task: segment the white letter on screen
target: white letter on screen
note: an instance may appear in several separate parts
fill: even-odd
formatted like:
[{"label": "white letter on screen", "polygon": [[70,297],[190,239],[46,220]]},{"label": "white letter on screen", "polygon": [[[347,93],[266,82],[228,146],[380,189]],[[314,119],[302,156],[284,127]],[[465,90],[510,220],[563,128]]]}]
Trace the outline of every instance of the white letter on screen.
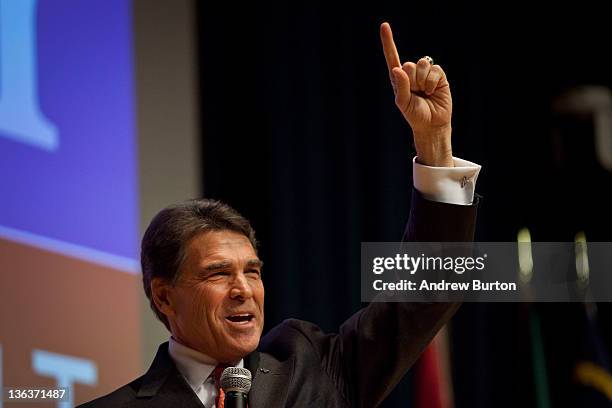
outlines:
[{"label": "white letter on screen", "polygon": [[49,352],[42,350],[33,350],[32,361],[33,368],[36,373],[44,376],[56,378],[58,387],[67,387],[69,401],[57,403],[58,408],[70,408],[74,407],[74,389],[73,385],[75,382],[90,385],[96,385],[98,380],[98,376],[96,364],[90,360],[83,359]]},{"label": "white letter on screen", "polygon": [[36,0],[0,0],[0,135],[10,139],[50,151],[56,150],[59,144],[58,129],[42,115],[40,108],[38,94],[36,31]]}]

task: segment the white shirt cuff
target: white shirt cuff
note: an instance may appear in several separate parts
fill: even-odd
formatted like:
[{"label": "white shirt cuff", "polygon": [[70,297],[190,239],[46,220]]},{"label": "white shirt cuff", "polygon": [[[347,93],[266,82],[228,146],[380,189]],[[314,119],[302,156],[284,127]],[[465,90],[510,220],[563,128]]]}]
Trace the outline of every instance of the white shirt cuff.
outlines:
[{"label": "white shirt cuff", "polygon": [[463,205],[471,205],[473,201],[476,181],[482,166],[468,161],[453,157],[453,162],[455,167],[436,167],[428,166],[417,163],[416,156],[413,160],[413,179],[414,187],[428,200],[452,204]]}]

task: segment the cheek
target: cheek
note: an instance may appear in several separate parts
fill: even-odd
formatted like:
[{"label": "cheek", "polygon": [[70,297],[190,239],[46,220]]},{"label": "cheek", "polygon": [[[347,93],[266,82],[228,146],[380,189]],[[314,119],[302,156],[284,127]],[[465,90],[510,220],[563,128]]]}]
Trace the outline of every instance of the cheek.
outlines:
[{"label": "cheek", "polygon": [[204,299],[198,292],[192,299],[190,307],[191,307],[191,311],[192,317],[194,321],[199,323],[207,318],[206,313],[206,305],[203,299]]},{"label": "cheek", "polygon": [[199,322],[203,322],[207,321],[210,323],[215,323],[215,317],[222,308],[225,293],[222,288],[202,284],[201,286],[197,287],[191,300],[191,307],[194,318]]},{"label": "cheek", "polygon": [[207,299],[205,291],[201,287],[195,286],[180,293],[179,305],[179,319],[184,323],[182,325],[199,327],[207,318],[206,312],[207,308],[206,299]]},{"label": "cheek", "polygon": [[260,279],[257,284],[253,286],[253,293],[257,304],[263,309],[265,294],[263,283]]}]

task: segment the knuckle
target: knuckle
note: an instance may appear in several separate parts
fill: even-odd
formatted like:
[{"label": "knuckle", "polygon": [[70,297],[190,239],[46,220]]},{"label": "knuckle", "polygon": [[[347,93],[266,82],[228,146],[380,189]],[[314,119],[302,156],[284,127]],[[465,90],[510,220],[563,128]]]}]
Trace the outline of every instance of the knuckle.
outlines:
[{"label": "knuckle", "polygon": [[440,78],[445,77],[445,73],[441,66],[437,65],[436,64],[433,68],[437,74],[438,74]]}]

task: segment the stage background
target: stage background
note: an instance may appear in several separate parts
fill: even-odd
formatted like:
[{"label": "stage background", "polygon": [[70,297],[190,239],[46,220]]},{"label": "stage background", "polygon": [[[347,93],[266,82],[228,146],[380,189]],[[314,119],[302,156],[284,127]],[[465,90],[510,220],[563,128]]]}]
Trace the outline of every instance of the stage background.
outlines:
[{"label": "stage background", "polygon": [[[73,386],[77,404],[113,390],[144,372],[167,333],[151,312],[142,291],[138,264],[139,240],[152,215],[169,203],[200,196],[225,200],[252,221],[261,243],[260,255],[265,262],[266,331],[288,317],[309,320],[332,332],[359,307],[360,242],[400,240],[410,207],[413,147],[409,128],[394,105],[378,34],[381,21],[391,22],[402,58],[414,60],[429,54],[446,70],[453,91],[453,154],[484,165],[476,190],[484,196],[479,212],[478,240],[515,242],[518,232],[527,227],[533,241],[574,241],[581,233],[589,241],[610,241],[611,175],[609,134],[596,131],[597,120],[611,117],[612,63],[607,55],[609,19],[597,3],[588,1],[566,6],[528,2],[466,3],[379,2],[333,10],[332,4],[222,5],[191,1],[139,0],[131,1],[0,0],[0,386],[53,386],[58,376]],[[452,404],[424,406],[418,396],[423,373],[415,366],[383,405],[387,407],[490,407],[609,406],[611,397],[576,374],[580,362],[591,361],[610,375],[611,305],[601,303],[589,322],[582,305],[464,304],[448,328]]]}]

